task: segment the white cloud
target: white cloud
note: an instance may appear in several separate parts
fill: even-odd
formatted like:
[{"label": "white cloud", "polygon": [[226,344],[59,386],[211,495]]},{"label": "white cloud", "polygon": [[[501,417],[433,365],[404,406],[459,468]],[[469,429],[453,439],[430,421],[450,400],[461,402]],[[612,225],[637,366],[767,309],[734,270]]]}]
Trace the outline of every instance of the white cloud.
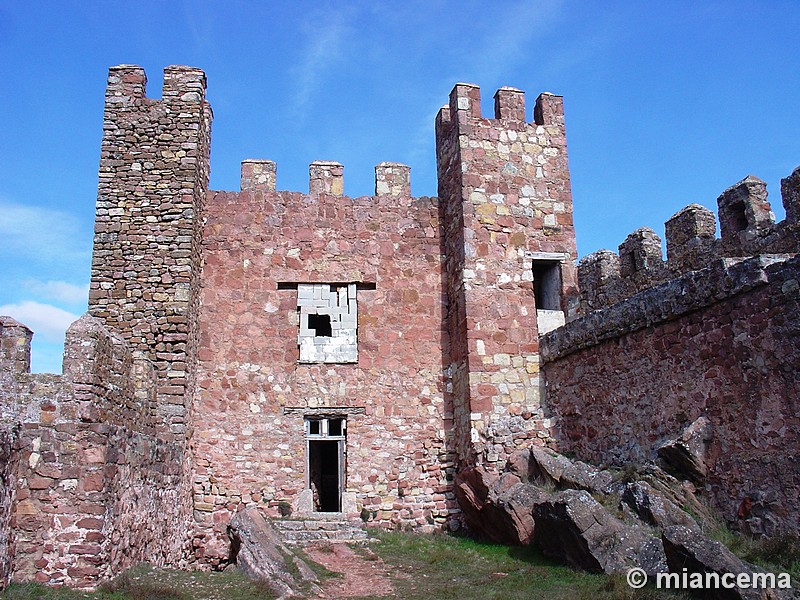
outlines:
[{"label": "white cloud", "polygon": [[30,328],[36,334],[40,335],[44,341],[63,343],[66,330],[79,316],[54,306],[33,301],[24,301],[19,303],[0,305],[0,315],[8,315]]},{"label": "white cloud", "polygon": [[72,304],[84,304],[88,301],[89,284],[76,285],[65,281],[44,281],[33,279],[29,279],[22,282],[25,289],[32,293],[47,299],[61,303]]},{"label": "white cloud", "polygon": [[293,112],[297,118],[303,119],[314,97],[334,64],[341,59],[343,42],[350,28],[341,9],[335,11],[315,12],[313,19],[306,24],[306,49],[300,64],[293,70],[296,86],[296,92]]},{"label": "white cloud", "polygon": [[80,221],[76,215],[54,208],[22,204],[0,199],[0,237],[3,241],[0,251],[0,255],[13,254],[15,259],[28,258],[51,261],[55,259],[73,259],[87,257],[91,238],[86,236]]}]

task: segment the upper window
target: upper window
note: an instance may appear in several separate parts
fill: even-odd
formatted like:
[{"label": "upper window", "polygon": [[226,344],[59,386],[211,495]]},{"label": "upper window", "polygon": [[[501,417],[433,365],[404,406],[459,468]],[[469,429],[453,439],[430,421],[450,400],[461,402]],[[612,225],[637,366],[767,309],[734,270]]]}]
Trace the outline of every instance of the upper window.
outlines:
[{"label": "upper window", "polygon": [[297,304],[300,315],[300,328],[298,338],[301,363],[354,363],[358,361],[357,337],[357,316],[356,283],[338,285],[334,284],[297,284]]}]

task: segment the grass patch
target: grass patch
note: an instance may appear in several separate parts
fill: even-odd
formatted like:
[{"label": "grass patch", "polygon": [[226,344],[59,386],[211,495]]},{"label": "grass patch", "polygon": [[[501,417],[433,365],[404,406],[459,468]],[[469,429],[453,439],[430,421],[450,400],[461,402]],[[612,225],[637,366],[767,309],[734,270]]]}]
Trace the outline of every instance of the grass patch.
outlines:
[{"label": "grass patch", "polygon": [[754,538],[729,529],[725,524],[720,522],[707,532],[709,538],[720,542],[741,559],[761,567],[766,572],[778,573],[785,572],[789,573],[793,582],[800,581],[800,536],[789,534],[778,535],[771,538]]},{"label": "grass patch", "polygon": [[527,547],[509,547],[478,542],[464,537],[441,535],[419,535],[391,532],[379,533],[381,543],[371,547],[394,570],[395,597],[413,599],[493,600],[510,599],[580,600],[675,599],[681,596],[651,589],[635,591],[628,587],[624,577],[589,574],[576,571],[552,561],[533,548]]}]

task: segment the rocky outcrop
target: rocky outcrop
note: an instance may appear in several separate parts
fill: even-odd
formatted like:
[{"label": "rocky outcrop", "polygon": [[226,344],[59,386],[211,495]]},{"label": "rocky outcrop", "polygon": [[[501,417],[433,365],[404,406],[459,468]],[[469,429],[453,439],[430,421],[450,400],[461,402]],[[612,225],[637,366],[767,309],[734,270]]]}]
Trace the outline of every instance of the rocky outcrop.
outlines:
[{"label": "rocky outcrop", "polygon": [[499,543],[511,545],[527,545],[532,542],[534,531],[532,508],[536,502],[550,496],[547,492],[533,485],[521,481],[519,477],[511,473],[505,473],[499,476],[488,472],[481,466],[460,473],[456,480],[455,492],[470,527],[483,538]]},{"label": "rocky outcrop", "polygon": [[600,470],[584,462],[571,460],[551,450],[538,447],[533,447],[513,455],[509,461],[509,471],[517,475],[524,482],[548,484],[561,488],[594,491],[600,490],[611,483],[613,478],[609,472]]},{"label": "rocky outcrop", "polygon": [[[751,582],[755,568],[737,557],[719,542],[710,540],[699,532],[680,525],[665,528],[662,534],[663,547],[670,572],[675,573],[703,574],[712,573],[717,574],[720,578],[726,574],[746,574]],[[721,585],[716,589],[703,589],[705,598],[724,600],[765,600],[791,598],[791,590],[771,589],[755,589],[744,587],[725,587]],[[713,586],[703,586],[708,588]]]},{"label": "rocky outcrop", "polygon": [[536,529],[535,544],[546,554],[563,561],[572,566],[592,572],[616,573],[635,567],[640,567],[650,574],[665,570],[666,564],[662,548],[658,540],[644,527],[627,525],[613,515],[587,492],[583,490],[566,490],[553,495],[549,500],[534,504],[533,517]]},{"label": "rocky outcrop", "polygon": [[708,472],[706,455],[713,436],[713,428],[710,420],[705,417],[700,417],[694,421],[682,431],[679,437],[666,441],[657,450],[658,455],[667,470],[679,477],[698,483],[704,483]]},{"label": "rocky outcrop", "polygon": [[[455,489],[465,520],[472,531],[485,539],[512,545],[534,545],[548,555],[576,568],[592,572],[623,573],[634,567],[642,568],[650,577],[669,572],[682,575],[687,572],[751,573],[753,569],[719,544],[708,539],[703,532],[714,517],[696,496],[693,482],[679,480],[653,464],[623,471],[608,471],[569,459],[550,450],[533,448],[518,453],[510,458],[504,474],[491,473],[479,466],[457,474]],[[693,440],[704,441],[704,429],[698,424],[691,435],[682,435],[679,439],[688,448]],[[752,503],[744,508],[755,522],[759,520],[751,515],[760,504]],[[744,594],[718,597],[747,598],[763,597]],[[781,598],[767,595],[762,598]]]},{"label": "rocky outcrop", "polygon": [[266,582],[279,598],[303,597],[302,584],[293,575],[288,563],[290,559],[306,583],[316,588],[316,578],[311,568],[284,546],[278,534],[269,523],[255,507],[238,512],[232,519],[228,527],[228,534],[231,541],[232,558],[239,569],[252,579]]}]

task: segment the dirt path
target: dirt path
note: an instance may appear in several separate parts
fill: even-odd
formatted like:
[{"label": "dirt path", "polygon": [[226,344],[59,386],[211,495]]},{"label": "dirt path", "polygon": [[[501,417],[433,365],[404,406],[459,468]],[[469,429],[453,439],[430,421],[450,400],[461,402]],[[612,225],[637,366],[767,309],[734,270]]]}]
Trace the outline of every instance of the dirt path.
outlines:
[{"label": "dirt path", "polygon": [[390,569],[377,555],[367,548],[354,549],[345,544],[337,543],[320,542],[305,548],[305,552],[310,559],[334,572],[341,573],[343,577],[333,577],[324,581],[322,587],[329,598],[339,598],[389,596],[393,595],[393,587],[388,574]]}]

